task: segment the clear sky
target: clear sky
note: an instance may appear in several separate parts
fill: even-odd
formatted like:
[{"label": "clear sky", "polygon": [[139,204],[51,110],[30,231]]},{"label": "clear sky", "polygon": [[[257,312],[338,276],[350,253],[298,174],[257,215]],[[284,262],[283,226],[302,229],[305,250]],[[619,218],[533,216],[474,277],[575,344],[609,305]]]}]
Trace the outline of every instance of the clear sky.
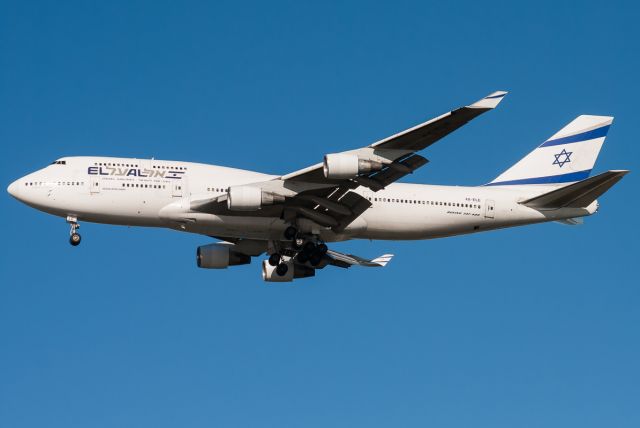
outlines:
[{"label": "clear sky", "polygon": [[318,162],[325,153],[362,146],[500,89],[511,92],[499,107],[421,153],[432,161],[406,182],[475,185],[489,181],[579,114],[616,116],[595,171],[626,168],[635,170],[601,199],[601,211],[578,227],[548,224],[463,237],[421,242],[349,242],[335,247],[368,257],[390,252],[397,255],[387,269],[326,269],[313,279],[270,286],[260,280],[259,262],[225,271],[202,271],[195,266],[195,248],[212,240],[171,231],[82,224],[83,245],[72,249],[64,220],[32,210],[4,193],[0,200],[4,228],[0,262],[0,427],[426,427],[640,427],[640,283],[638,276],[639,145],[638,130],[639,8],[613,2],[457,2],[176,2],[132,1],[0,3],[0,183],[4,185],[65,155],[105,155],[189,160],[282,174]]}]

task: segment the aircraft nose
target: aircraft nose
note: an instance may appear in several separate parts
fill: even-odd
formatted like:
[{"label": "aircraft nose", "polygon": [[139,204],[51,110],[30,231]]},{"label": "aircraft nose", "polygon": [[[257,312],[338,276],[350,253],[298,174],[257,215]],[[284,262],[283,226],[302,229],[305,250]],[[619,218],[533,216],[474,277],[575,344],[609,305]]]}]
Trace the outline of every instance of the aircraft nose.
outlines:
[{"label": "aircraft nose", "polygon": [[8,186],[7,191],[9,194],[15,198],[18,198],[18,193],[19,185],[18,181],[20,180],[17,180],[13,182]]}]

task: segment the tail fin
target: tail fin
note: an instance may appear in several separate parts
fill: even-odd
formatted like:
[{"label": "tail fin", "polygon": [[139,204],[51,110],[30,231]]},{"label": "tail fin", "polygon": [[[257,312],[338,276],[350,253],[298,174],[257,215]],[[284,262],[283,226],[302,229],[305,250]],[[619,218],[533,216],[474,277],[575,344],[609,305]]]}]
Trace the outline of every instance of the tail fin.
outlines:
[{"label": "tail fin", "polygon": [[538,209],[555,209],[568,207],[571,208],[583,208],[587,207],[619,181],[630,171],[627,170],[615,170],[606,172],[590,178],[560,188],[522,202],[521,204]]},{"label": "tail fin", "polygon": [[582,180],[589,177],[614,117],[602,116],[581,115],[575,119],[522,159],[487,185],[509,185],[552,184],[567,183]]}]

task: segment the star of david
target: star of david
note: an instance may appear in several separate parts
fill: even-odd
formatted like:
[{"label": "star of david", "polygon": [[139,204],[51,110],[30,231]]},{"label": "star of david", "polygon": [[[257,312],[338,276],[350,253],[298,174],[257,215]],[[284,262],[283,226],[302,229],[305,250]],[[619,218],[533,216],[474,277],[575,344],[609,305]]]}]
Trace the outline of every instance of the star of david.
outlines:
[{"label": "star of david", "polygon": [[570,156],[571,156],[573,152],[568,152],[564,149],[562,149],[562,151],[558,154],[554,154],[555,159],[553,163],[553,165],[557,165],[561,168],[565,163],[571,162]]}]

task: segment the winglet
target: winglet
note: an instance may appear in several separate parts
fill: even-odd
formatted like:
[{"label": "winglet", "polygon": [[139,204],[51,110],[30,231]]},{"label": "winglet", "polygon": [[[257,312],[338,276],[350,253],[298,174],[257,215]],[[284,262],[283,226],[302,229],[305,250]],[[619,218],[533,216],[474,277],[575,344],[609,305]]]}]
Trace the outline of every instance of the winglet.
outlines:
[{"label": "winglet", "polygon": [[383,267],[387,265],[389,261],[393,258],[394,254],[385,254],[383,255],[372,260],[371,259],[371,263],[376,264]]},{"label": "winglet", "polygon": [[492,109],[496,107],[508,93],[507,91],[497,91],[492,93],[480,100],[467,107],[472,108]]}]

